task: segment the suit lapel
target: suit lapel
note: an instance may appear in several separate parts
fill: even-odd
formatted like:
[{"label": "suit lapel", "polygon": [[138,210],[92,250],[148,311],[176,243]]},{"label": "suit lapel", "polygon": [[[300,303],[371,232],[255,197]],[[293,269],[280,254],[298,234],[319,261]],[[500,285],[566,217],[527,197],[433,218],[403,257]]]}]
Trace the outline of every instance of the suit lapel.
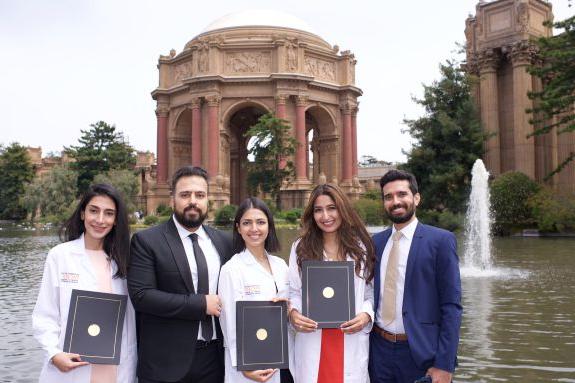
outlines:
[{"label": "suit lapel", "polygon": [[186,286],[190,293],[195,294],[195,291],[189,264],[184,248],[176,227],[172,219],[170,218],[166,224],[166,230],[164,231],[164,235],[173,255],[176,264]]},{"label": "suit lapel", "polygon": [[[413,236],[410,248],[406,268],[406,274],[405,279],[404,286],[408,286],[411,276],[412,276],[414,267],[418,253],[419,247],[421,243],[423,236],[424,228],[423,224],[418,222],[416,229]],[[408,288],[404,287],[404,291]]]},{"label": "suit lapel", "polygon": [[382,254],[386,244],[391,234],[391,228],[384,231],[381,237],[381,241],[378,241],[375,245],[376,258],[375,269],[376,270],[374,280],[374,309],[376,313],[379,305],[380,286],[381,280],[380,270],[381,272],[381,266]]}]

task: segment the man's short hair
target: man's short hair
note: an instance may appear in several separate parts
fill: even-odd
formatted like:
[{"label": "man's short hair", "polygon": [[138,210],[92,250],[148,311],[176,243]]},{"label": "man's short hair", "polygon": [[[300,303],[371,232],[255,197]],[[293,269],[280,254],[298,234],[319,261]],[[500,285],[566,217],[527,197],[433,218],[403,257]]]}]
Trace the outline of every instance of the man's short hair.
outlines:
[{"label": "man's short hair", "polygon": [[388,183],[399,180],[407,180],[409,183],[409,187],[411,191],[414,195],[418,193],[418,186],[417,181],[414,175],[406,171],[400,170],[394,170],[389,171],[381,177],[380,182],[380,187],[382,191],[384,186]]},{"label": "man's short hair", "polygon": [[176,170],[172,177],[171,186],[171,192],[174,193],[176,185],[180,178],[185,177],[194,176],[198,176],[204,178],[208,183],[208,174],[206,170],[201,167],[196,166],[186,165]]}]

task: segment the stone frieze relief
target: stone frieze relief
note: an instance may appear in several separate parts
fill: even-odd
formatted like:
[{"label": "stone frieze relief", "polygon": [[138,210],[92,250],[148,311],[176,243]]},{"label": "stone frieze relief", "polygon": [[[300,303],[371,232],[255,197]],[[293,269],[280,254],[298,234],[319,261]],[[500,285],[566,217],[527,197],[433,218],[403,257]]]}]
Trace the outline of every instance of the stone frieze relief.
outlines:
[{"label": "stone frieze relief", "polygon": [[324,60],[317,58],[306,56],[304,61],[305,63],[305,69],[306,73],[310,74],[319,79],[328,81],[335,82],[335,63]]},{"label": "stone frieze relief", "polygon": [[226,53],[225,66],[226,73],[263,73],[271,71],[271,57],[270,52],[236,52],[232,53]]}]

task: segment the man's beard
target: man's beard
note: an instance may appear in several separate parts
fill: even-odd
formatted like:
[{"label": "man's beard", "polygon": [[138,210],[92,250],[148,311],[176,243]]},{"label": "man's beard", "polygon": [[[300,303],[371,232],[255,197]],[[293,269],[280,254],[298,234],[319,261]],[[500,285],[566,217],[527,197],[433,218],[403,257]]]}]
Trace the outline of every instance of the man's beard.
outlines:
[{"label": "man's beard", "polygon": [[[189,206],[182,211],[184,212],[174,211],[175,218],[180,224],[186,228],[191,229],[195,229],[202,225],[203,222],[207,216],[207,212],[203,214],[200,209],[192,206]],[[198,214],[197,218],[192,218],[187,216],[186,213],[192,209],[196,210]]]},{"label": "man's beard", "polygon": [[[389,212],[387,209],[385,211],[386,215],[390,220],[392,223],[399,224],[405,223],[409,221],[413,216],[415,213],[415,209],[414,205],[409,206],[406,204],[402,204],[398,205],[394,205]],[[398,216],[392,214],[392,211],[398,207],[403,207],[406,211],[406,213],[402,215]]]}]

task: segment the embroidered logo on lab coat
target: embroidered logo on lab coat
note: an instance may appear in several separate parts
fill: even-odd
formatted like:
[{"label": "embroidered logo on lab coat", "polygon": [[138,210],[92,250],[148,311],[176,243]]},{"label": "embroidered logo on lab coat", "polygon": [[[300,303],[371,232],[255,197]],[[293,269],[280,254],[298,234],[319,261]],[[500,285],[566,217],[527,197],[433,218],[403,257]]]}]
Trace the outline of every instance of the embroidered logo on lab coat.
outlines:
[{"label": "embroidered logo on lab coat", "polygon": [[79,274],[77,273],[62,272],[61,275],[61,282],[68,283],[78,283],[79,279]]},{"label": "embroidered logo on lab coat", "polygon": [[259,295],[261,292],[261,286],[259,285],[248,285],[244,286],[244,294],[247,296]]}]

